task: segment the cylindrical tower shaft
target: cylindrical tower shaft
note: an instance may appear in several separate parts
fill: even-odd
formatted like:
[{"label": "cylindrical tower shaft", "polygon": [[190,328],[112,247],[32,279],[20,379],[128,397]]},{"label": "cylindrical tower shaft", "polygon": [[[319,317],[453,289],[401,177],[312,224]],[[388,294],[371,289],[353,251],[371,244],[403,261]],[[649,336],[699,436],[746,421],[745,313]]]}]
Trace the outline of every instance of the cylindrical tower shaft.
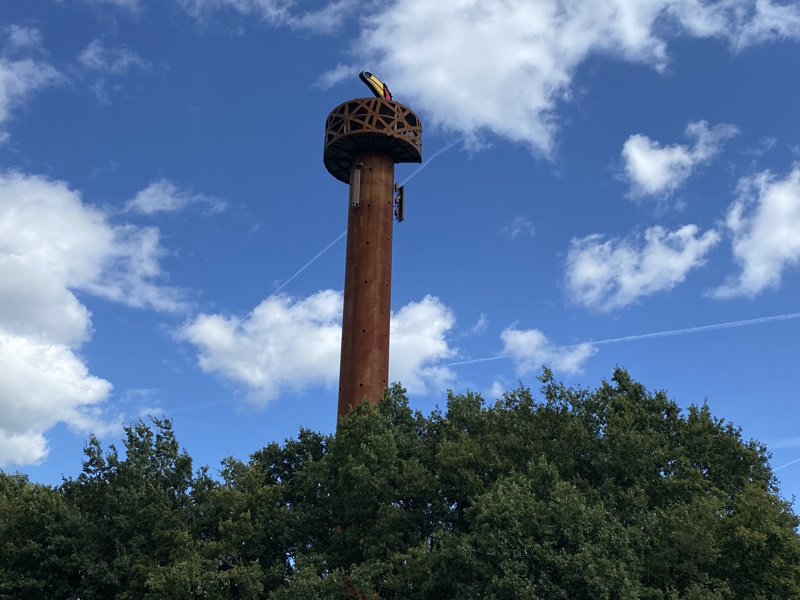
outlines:
[{"label": "cylindrical tower shaft", "polygon": [[388,383],[391,289],[392,239],[394,208],[394,159],[386,152],[379,150],[365,150],[354,155],[351,167],[351,182],[360,179],[358,206],[348,206],[347,238],[338,407],[338,419],[349,412],[351,406],[361,402],[365,396],[372,405],[377,403]]},{"label": "cylindrical tower shaft", "polygon": [[[339,389],[337,420],[365,398],[374,406],[381,398],[388,382],[391,292],[392,234],[395,209],[394,164],[402,162],[421,162],[422,127],[418,117],[410,108],[388,99],[376,98],[357,98],[339,105],[328,115],[325,128],[324,162],[327,170],[338,180],[350,184],[348,211],[347,241]],[[398,219],[402,220],[402,187],[398,201]]]}]

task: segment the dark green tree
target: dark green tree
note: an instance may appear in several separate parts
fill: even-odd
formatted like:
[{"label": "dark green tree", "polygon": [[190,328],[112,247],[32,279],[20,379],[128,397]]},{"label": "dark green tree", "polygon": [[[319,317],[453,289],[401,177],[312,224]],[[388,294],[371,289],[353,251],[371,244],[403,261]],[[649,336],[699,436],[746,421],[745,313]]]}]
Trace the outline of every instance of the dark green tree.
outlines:
[{"label": "dark green tree", "polygon": [[74,590],[79,580],[77,558],[80,552],[79,537],[82,523],[78,513],[58,490],[48,486],[31,483],[25,475],[0,473],[0,598],[37,600],[74,598]]},{"label": "dark green tree", "polygon": [[82,472],[77,479],[64,481],[61,490],[67,502],[78,511],[82,522],[79,538],[79,570],[80,580],[75,589],[76,596],[86,600],[144,598],[147,592],[147,581],[156,569],[181,559],[191,547],[187,519],[191,506],[190,488],[192,481],[191,457],[180,450],[169,420],[153,419],[153,429],[141,420],[125,427],[124,452],[122,457],[113,444],[105,454],[97,439],[92,436],[84,451],[86,456]]},{"label": "dark green tree", "polygon": [[539,399],[521,385],[490,405],[477,394],[448,394],[445,408],[427,417],[411,410],[404,389],[394,384],[375,408],[359,404],[339,424],[335,437],[303,430],[283,444],[271,443],[246,460],[225,459],[217,477],[204,467],[192,474],[190,458],[178,448],[169,420],[134,423],[125,429],[124,452],[103,449],[93,436],[86,447],[83,473],[55,488],[30,483],[23,475],[0,475],[0,598],[126,598],[322,600],[433,598],[446,600],[474,597],[492,599],[559,598],[680,600],[777,599],[800,598],[800,521],[779,492],[765,446],[742,438],[740,430],[713,415],[705,404],[682,411],[663,391],[651,392],[621,369],[596,389],[566,388],[545,369]]}]

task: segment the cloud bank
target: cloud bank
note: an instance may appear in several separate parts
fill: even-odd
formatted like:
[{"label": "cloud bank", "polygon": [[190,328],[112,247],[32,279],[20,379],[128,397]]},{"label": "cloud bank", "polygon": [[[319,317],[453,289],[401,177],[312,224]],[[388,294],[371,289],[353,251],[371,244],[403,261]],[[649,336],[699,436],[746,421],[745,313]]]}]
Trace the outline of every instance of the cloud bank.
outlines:
[{"label": "cloud bank", "polygon": [[[338,380],[343,296],[340,291],[325,290],[298,301],[286,295],[275,295],[263,301],[244,319],[214,314],[202,314],[185,323],[178,336],[197,347],[199,365],[203,371],[217,374],[242,386],[247,391],[249,401],[263,406],[286,392],[297,391],[312,386],[334,387]],[[448,368],[434,366],[437,362],[454,354],[445,337],[455,324],[452,311],[436,298],[427,296],[420,301],[407,304],[391,316],[390,379],[401,382],[411,393],[425,393],[432,387],[437,390],[454,376]]]},{"label": "cloud bank", "polygon": [[131,306],[178,312],[187,306],[179,289],[161,286],[159,258],[162,254],[158,229],[111,224],[105,214],[82,201],[80,194],[59,181],[12,171],[0,173],[0,415],[0,465],[35,463],[47,456],[46,431],[60,421],[77,430],[101,432],[110,426],[101,406],[113,387],[109,382],[90,374],[78,350],[90,338],[92,330],[91,311],[75,296],[78,290]]},{"label": "cloud bank", "polygon": [[[512,2],[485,2],[478,0],[406,0],[376,4],[376,10],[364,18],[361,33],[354,51],[360,63],[381,74],[401,101],[410,103],[426,114],[427,122],[461,134],[474,146],[479,145],[486,132],[527,145],[538,155],[551,156],[559,123],[556,114],[559,104],[572,98],[574,72],[588,57],[600,55],[624,61],[645,64],[661,71],[668,63],[668,34],[721,39],[736,53],[749,46],[782,39],[800,39],[800,7],[795,3],[780,3],[767,0],[648,0],[616,0],[608,3],[591,0],[519,0]],[[345,70],[340,64],[326,80],[334,81]]]}]

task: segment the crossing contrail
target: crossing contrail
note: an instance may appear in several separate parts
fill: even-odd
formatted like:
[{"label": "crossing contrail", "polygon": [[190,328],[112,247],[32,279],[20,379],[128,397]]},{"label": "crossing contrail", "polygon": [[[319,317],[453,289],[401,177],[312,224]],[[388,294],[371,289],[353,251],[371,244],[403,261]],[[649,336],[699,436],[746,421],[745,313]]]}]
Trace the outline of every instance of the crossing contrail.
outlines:
[{"label": "crossing contrail", "polygon": [[784,468],[795,464],[799,462],[800,462],[800,458],[799,458],[773,469],[773,472],[780,470]]},{"label": "crossing contrail", "polygon": [[[648,333],[594,341],[590,340],[582,343],[556,347],[552,350],[570,350],[575,349],[585,344],[598,345],[635,341],[665,337],[691,334],[724,329],[748,326],[795,319],[800,319],[800,312],[780,315],[743,320],[679,329]],[[446,367],[457,366],[513,358],[507,354],[497,356],[473,359],[444,364],[439,366]]]},{"label": "crossing contrail", "polygon": [[414,171],[403,181],[399,185],[404,185],[418,174],[432,162],[436,158],[447,151],[464,138],[459,138],[447,144],[442,148],[435,153],[422,164]]},{"label": "crossing contrail", "polygon": [[[346,235],[347,231],[345,230],[296,272],[271,293],[267,298],[268,299],[279,292],[306,269],[323,255],[340,240]],[[456,144],[461,141],[462,137],[447,144],[435,153],[405,179],[400,185],[404,185],[416,176],[436,158],[451,148]]]},{"label": "crossing contrail", "polygon": [[318,259],[341,239],[347,234],[347,230],[345,230],[322,250],[303,266],[268,296],[267,299],[278,293],[281,290]]},{"label": "crossing contrail", "polygon": [[[589,342],[594,345],[617,343],[672,336],[690,334],[723,329],[741,327],[800,318],[800,312],[781,315],[744,320],[673,330],[669,330],[645,334],[635,335]],[[571,349],[579,346],[579,344],[562,347],[565,349]]]}]

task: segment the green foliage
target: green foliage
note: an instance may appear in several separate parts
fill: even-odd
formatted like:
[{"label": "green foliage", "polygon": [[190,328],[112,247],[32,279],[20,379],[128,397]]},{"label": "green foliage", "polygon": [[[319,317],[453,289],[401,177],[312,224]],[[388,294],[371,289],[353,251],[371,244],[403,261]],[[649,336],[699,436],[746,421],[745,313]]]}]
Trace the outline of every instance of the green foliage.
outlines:
[{"label": "green foliage", "polygon": [[55,488],[30,483],[24,476],[0,474],[0,598],[119,598],[240,599],[467,598],[508,599],[545,598],[714,600],[800,597],[800,520],[779,494],[764,446],[743,440],[739,429],[711,415],[707,406],[693,406],[684,413],[662,392],[651,393],[620,369],[596,390],[565,388],[545,369],[539,401],[522,385],[491,406],[477,394],[448,394],[446,408],[427,417],[410,410],[404,389],[395,384],[375,409],[360,404],[340,424],[335,438],[304,430],[281,445],[273,443],[254,453],[247,462],[226,458],[217,478],[204,467],[193,474],[190,457],[180,451],[168,419],[127,426],[122,454],[112,446],[105,452],[93,436],[86,446],[83,473]]}]

